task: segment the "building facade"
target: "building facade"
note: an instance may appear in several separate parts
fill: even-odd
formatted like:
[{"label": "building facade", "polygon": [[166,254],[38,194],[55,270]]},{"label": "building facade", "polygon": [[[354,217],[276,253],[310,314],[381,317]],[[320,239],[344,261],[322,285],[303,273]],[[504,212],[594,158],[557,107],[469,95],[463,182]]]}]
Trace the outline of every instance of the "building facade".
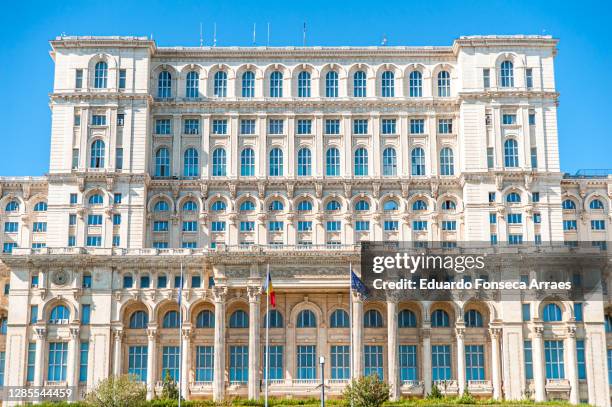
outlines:
[{"label": "building facade", "polygon": [[[427,394],[435,382],[448,394],[470,393],[497,398],[565,399],[609,406],[612,363],[612,309],[606,288],[602,301],[576,304],[545,297],[525,304],[472,300],[450,302],[369,301],[349,293],[348,266],[358,271],[360,241],[443,242],[449,248],[462,241],[521,246],[563,241],[568,250],[583,241],[604,252],[611,237],[612,176],[563,176],[559,165],[554,64],[557,41],[547,36],[475,36],[459,38],[446,47],[325,47],[253,48],[161,47],[144,37],[61,37],[51,42],[56,77],[50,99],[52,118],[49,174],[40,178],[0,178],[0,265],[4,282],[0,352],[5,386],[76,386],[82,394],[108,375],[131,373],[147,384],[148,396],[153,397],[166,374],[182,378],[181,387],[187,398],[259,397],[262,392],[265,304],[260,290],[269,264],[277,293],[277,306],[270,314],[270,395],[311,396],[319,380],[318,356],[325,356],[325,375],[331,394],[339,394],[351,376],[376,373],[390,383],[393,398]],[[179,333],[178,295],[181,283],[183,325]],[[349,324],[349,305],[356,323]]]}]

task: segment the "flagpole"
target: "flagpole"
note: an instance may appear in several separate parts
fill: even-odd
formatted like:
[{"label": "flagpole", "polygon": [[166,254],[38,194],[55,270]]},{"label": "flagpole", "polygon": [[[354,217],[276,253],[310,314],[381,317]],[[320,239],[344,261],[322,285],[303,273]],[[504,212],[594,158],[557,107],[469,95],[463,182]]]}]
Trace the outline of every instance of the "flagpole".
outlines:
[{"label": "flagpole", "polygon": [[268,407],[268,394],[269,372],[269,322],[269,298],[270,290],[269,286],[270,282],[270,267],[269,262],[267,266],[266,285],[266,312],[265,316],[266,322],[266,353],[264,383],[265,381],[265,407]]},{"label": "flagpole", "polygon": [[[353,334],[352,330],[353,324],[353,310],[352,287],[352,261],[349,264],[349,310],[350,330],[349,334],[350,338],[350,358],[349,362],[350,368],[350,375],[353,376],[354,373],[353,368],[354,361],[353,360]],[[353,402],[352,393],[351,394],[350,403],[351,407],[353,406]],[[350,379],[352,383],[352,377]]]},{"label": "flagpole", "polygon": [[183,269],[183,264],[181,260],[180,267],[180,285],[178,294],[179,316],[179,354],[178,391],[178,407],[181,407],[182,385],[182,381],[185,378],[182,378],[183,359],[182,355],[183,353],[182,326],[183,322],[182,303],[182,290],[184,282]]}]

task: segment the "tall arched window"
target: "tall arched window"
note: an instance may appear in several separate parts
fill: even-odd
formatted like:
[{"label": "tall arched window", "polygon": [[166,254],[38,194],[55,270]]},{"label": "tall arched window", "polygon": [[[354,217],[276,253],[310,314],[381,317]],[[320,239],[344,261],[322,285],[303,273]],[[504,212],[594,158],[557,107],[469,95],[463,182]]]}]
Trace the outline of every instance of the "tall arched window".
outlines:
[{"label": "tall arched window", "polygon": [[465,312],[464,316],[464,320],[466,327],[483,327],[483,319],[482,314],[478,311],[473,309],[466,312]]},{"label": "tall arched window", "polygon": [[301,148],[298,152],[298,176],[312,176],[311,164],[312,158],[310,149],[306,148]]},{"label": "tall arched window", "polygon": [[249,212],[255,210],[256,206],[254,202],[251,200],[246,200],[240,204],[240,212]]},{"label": "tall arched window", "polygon": [[166,201],[160,200],[162,201],[159,201],[155,204],[154,209],[155,212],[167,212],[169,209],[169,205]]},{"label": "tall arched window", "polygon": [[171,98],[171,76],[170,72],[166,71],[161,71],[158,76],[158,89],[157,94],[158,98]]},{"label": "tall arched window", "polygon": [[368,176],[368,151],[362,147],[355,150],[354,157],[354,176]]},{"label": "tall arched window", "polygon": [[[192,200],[188,200],[183,204],[182,209],[183,212],[193,212],[197,211],[198,207],[196,202]],[[224,205],[225,205],[223,201],[216,201],[215,203],[219,202]]]},{"label": "tall arched window", "polygon": [[274,148],[270,151],[269,158],[269,176],[283,176],[283,151],[279,148]]},{"label": "tall arched window", "polygon": [[325,209],[329,212],[336,212],[340,210],[342,206],[337,200],[330,200],[327,204]]},{"label": "tall arched window", "polygon": [[283,74],[279,71],[273,71],[270,76],[270,97],[279,98],[283,97]]},{"label": "tall arched window", "polygon": [[163,318],[162,327],[163,328],[167,329],[174,328],[178,328],[179,326],[179,313],[176,311],[172,310],[167,312],[166,313]]},{"label": "tall arched window", "polygon": [[129,324],[129,328],[132,329],[145,329],[148,325],[148,316],[146,312],[141,310],[137,311],[135,311],[130,317]]},{"label": "tall arched window", "polygon": [[413,211],[422,211],[427,210],[427,206],[426,202],[420,199],[418,200],[417,200],[413,203],[412,208]]},{"label": "tall arched window", "polygon": [[311,97],[311,77],[310,73],[306,71],[301,71],[298,76],[298,97],[302,98]]},{"label": "tall arched window", "polygon": [[70,312],[68,308],[64,305],[56,305],[52,310],[50,314],[49,323],[52,324],[65,324],[69,322],[70,316]]},{"label": "tall arched window", "polygon": [[379,328],[383,327],[382,315],[381,315],[379,311],[375,310],[369,310],[365,312],[364,317],[364,327],[367,328]]},{"label": "tall arched window", "polygon": [[186,81],[186,98],[195,98],[199,97],[199,73],[195,71],[192,71],[187,74]]},{"label": "tall arched window", "polygon": [[350,324],[349,317],[348,313],[342,309],[337,309],[331,314],[330,321],[330,328],[349,328]]},{"label": "tall arched window", "polygon": [[353,97],[367,97],[367,86],[366,73],[363,71],[356,71],[353,76]]},{"label": "tall arched window", "polygon": [[269,322],[269,328],[282,328],[283,326],[283,318],[281,313],[277,310],[270,310],[267,315],[264,316],[263,326],[266,327]]},{"label": "tall arched window", "polygon": [[269,204],[268,208],[270,212],[278,212],[283,211],[284,207],[283,203],[279,200],[274,200]]},{"label": "tall arched window", "polygon": [[503,61],[501,64],[500,77],[500,81],[501,87],[514,87],[514,83],[513,64],[511,61]]},{"label": "tall arched window", "polygon": [[594,199],[590,202],[589,207],[590,209],[595,210],[600,210],[604,209],[604,206],[602,201],[598,199]]},{"label": "tall arched window", "polygon": [[449,317],[448,313],[443,310],[436,310],[432,313],[431,318],[431,326],[435,328],[445,327],[449,327],[450,326]]},{"label": "tall arched window", "polygon": [[306,199],[304,199],[299,202],[297,206],[297,211],[300,212],[311,212],[313,208],[312,202],[310,200]]},{"label": "tall arched window", "polygon": [[548,322],[557,322],[562,321],[562,312],[559,306],[553,303],[548,303],[544,308],[542,317],[543,321]]},{"label": "tall arched window", "polygon": [[226,212],[224,211],[228,208],[227,207],[226,203],[222,200],[215,200],[211,206],[211,210],[214,212]]},{"label": "tall arched window", "polygon": [[422,97],[422,75],[420,71],[411,71],[409,78],[409,93],[410,97]]},{"label": "tall arched window", "polygon": [[325,89],[325,96],[329,98],[334,98],[338,97],[338,73],[335,71],[330,71],[326,74]]},{"label": "tall arched window", "polygon": [[213,95],[216,97],[227,97],[227,73],[224,71],[219,71],[214,74],[213,89]]},{"label": "tall arched window", "polygon": [[94,74],[94,88],[100,89],[103,88],[107,88],[108,66],[106,62],[100,61],[95,65]]},{"label": "tall arched window", "polygon": [[567,199],[565,200],[564,200],[562,204],[562,208],[565,210],[574,210],[576,209],[576,205],[573,200]]},{"label": "tall arched window", "polygon": [[383,206],[383,210],[386,212],[392,212],[397,211],[399,210],[399,206],[398,202],[394,199],[388,199],[390,200],[385,201]]},{"label": "tall arched window", "polygon": [[237,310],[230,316],[229,327],[232,328],[248,328],[249,326],[249,320],[248,315],[245,311],[241,310]]},{"label": "tall arched window", "polygon": [[94,194],[89,197],[88,202],[91,205],[102,205],[104,200],[103,201],[103,196],[100,194]]},{"label": "tall arched window", "polygon": [[5,210],[7,212],[14,212],[19,210],[19,203],[16,201],[11,201],[6,205]]},{"label": "tall arched window", "polygon": [[255,175],[255,154],[253,149],[249,147],[246,148],[241,151],[241,176],[245,176],[249,177]]},{"label": "tall arched window", "polygon": [[381,97],[394,97],[395,83],[395,77],[393,71],[386,71],[382,73],[381,80]]},{"label": "tall arched window", "polygon": [[398,327],[401,328],[413,328],[417,326],[417,321],[415,313],[413,311],[404,309],[398,314]]},{"label": "tall arched window", "polygon": [[35,211],[33,212],[43,212],[47,211],[48,207],[47,203],[43,201],[41,201],[36,203],[33,210]]},{"label": "tall arched window", "polygon": [[226,150],[222,148],[218,148],[213,151],[212,160],[212,176],[226,176]]},{"label": "tall arched window", "polygon": [[255,74],[251,71],[245,71],[242,76],[242,90],[241,95],[245,98],[251,98],[255,96]]},{"label": "tall arched window", "polygon": [[383,154],[383,176],[397,176],[397,158],[396,151],[393,147],[389,147],[384,149]]},{"label": "tall arched window", "polygon": [[451,148],[446,147],[441,149],[440,154],[440,174],[444,176],[450,176],[454,175],[454,157],[453,152]]},{"label": "tall arched window", "polygon": [[370,210],[370,206],[369,202],[363,199],[360,199],[355,205],[355,211],[363,212],[366,211]]},{"label": "tall arched window", "polygon": [[166,177],[170,176],[170,157],[168,149],[164,147],[157,149],[155,157],[155,176],[160,177]]},{"label": "tall arched window", "polygon": [[213,312],[209,310],[203,310],[198,313],[198,314],[196,318],[196,328],[214,328],[215,317]]},{"label": "tall arched window", "polygon": [[198,175],[199,162],[197,149],[193,148],[188,148],[184,153],[184,177],[197,177]]},{"label": "tall arched window", "polygon": [[425,175],[425,155],[424,151],[421,147],[417,147],[412,150],[411,155],[411,174],[414,176],[420,176]]},{"label": "tall arched window", "polygon": [[91,146],[91,151],[90,168],[104,168],[105,164],[105,142],[99,139],[93,142]]},{"label": "tall arched window", "polygon": [[509,203],[520,203],[521,201],[520,195],[519,194],[515,192],[510,192],[506,197],[506,202]]},{"label": "tall arched window", "polygon": [[297,323],[297,327],[300,328],[315,328],[316,326],[316,317],[312,311],[308,310],[303,310],[298,314]]},{"label": "tall arched window", "polygon": [[326,155],[326,176],[340,176],[340,154],[338,148],[332,147],[327,150]]},{"label": "tall arched window", "polygon": [[448,71],[440,71],[438,74],[437,79],[438,97],[448,97],[451,95],[450,90],[450,75]]},{"label": "tall arched window", "polygon": [[518,151],[518,142],[514,139],[507,139],[504,143],[504,163],[505,167],[511,168],[515,168],[519,166]]}]

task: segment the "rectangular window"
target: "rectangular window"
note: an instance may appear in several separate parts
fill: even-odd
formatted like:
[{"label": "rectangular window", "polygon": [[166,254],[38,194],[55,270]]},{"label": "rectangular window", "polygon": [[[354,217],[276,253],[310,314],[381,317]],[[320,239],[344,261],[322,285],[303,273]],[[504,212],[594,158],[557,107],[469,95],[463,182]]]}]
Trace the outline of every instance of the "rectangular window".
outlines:
[{"label": "rectangular window", "polygon": [[326,119],[325,122],[325,134],[330,135],[336,135],[340,134],[340,120],[338,119]]},{"label": "rectangular window", "polygon": [[120,69],[119,72],[119,89],[125,89],[126,87],[126,69]]},{"label": "rectangular window", "polygon": [[432,345],[431,348],[432,366],[432,380],[436,381],[451,380],[451,353],[449,345]]},{"label": "rectangular window", "polygon": [[502,124],[505,125],[515,125],[516,123],[516,118],[517,118],[516,114],[503,114],[502,117]]},{"label": "rectangular window", "polygon": [[73,235],[69,235],[68,238],[68,245],[69,247],[73,247],[76,246],[76,237]]},{"label": "rectangular window", "polygon": [[384,231],[397,231],[399,228],[399,222],[394,220],[385,220],[383,225],[384,229]]},{"label": "rectangular window", "polygon": [[470,381],[473,380],[485,380],[484,361],[484,345],[466,345],[465,348],[466,370],[466,380]]},{"label": "rectangular window", "polygon": [[193,275],[191,279],[191,287],[194,288],[200,288],[201,286],[201,277],[198,275]]},{"label": "rectangular window", "polygon": [[413,221],[413,230],[418,231],[423,231],[427,230],[427,221],[421,220],[417,220]]},{"label": "rectangular window", "polygon": [[268,228],[270,232],[279,232],[283,231],[284,226],[283,225],[283,221],[270,221],[268,225]]},{"label": "rectangular window", "polygon": [[155,123],[156,123],[155,130],[155,134],[160,135],[170,135],[171,133],[171,120],[169,119],[157,119]]},{"label": "rectangular window", "polygon": [[308,135],[312,134],[312,120],[308,119],[298,119],[297,122],[297,134],[300,135]]},{"label": "rectangular window", "polygon": [[241,221],[240,224],[240,231],[243,232],[251,232],[255,230],[255,223],[252,221]]},{"label": "rectangular window", "polygon": [[368,134],[368,120],[366,119],[354,119],[353,122],[353,134],[359,135]]},{"label": "rectangular window", "polygon": [[537,168],[538,166],[537,148],[536,147],[532,147],[530,151],[531,165],[532,168]]},{"label": "rectangular window", "polygon": [[414,381],[418,380],[417,351],[416,345],[399,345],[399,358],[400,380],[403,382],[410,381]]},{"label": "rectangular window", "polygon": [[112,238],[112,246],[115,247],[119,247],[120,245],[120,235],[113,235]]},{"label": "rectangular window", "polygon": [[17,233],[18,231],[18,222],[5,222],[4,228],[4,232],[7,233]]},{"label": "rectangular window", "polygon": [[121,214],[113,214],[113,225],[115,225],[116,226],[121,224]]},{"label": "rectangular window", "polygon": [[209,383],[213,381],[214,361],[214,350],[213,346],[196,346],[196,351],[195,381],[202,383]]},{"label": "rectangular window", "polygon": [[31,276],[31,288],[38,288],[39,282],[39,278],[38,274]]},{"label": "rectangular window", "polygon": [[89,342],[80,342],[79,365],[79,382],[83,383],[87,382],[88,374],[88,364],[89,346]]},{"label": "rectangular window", "polygon": [[78,89],[82,89],[83,83],[83,70],[81,69],[77,69],[75,73],[75,88]]},{"label": "rectangular window", "polygon": [[298,221],[298,232],[307,232],[312,231],[312,222],[310,221]]},{"label": "rectangular window", "polygon": [[523,235],[521,234],[509,234],[508,239],[508,243],[511,245],[519,245],[523,243]]},{"label": "rectangular window", "polygon": [[94,126],[105,126],[106,124],[106,116],[104,115],[99,115],[96,114],[92,115],[92,120],[91,124]]},{"label": "rectangular window", "polygon": [[382,134],[388,135],[389,134],[397,134],[396,129],[396,119],[382,119],[381,124],[381,130]]},{"label": "rectangular window", "polygon": [[263,352],[263,369],[264,377],[266,377],[266,363],[270,363],[269,364],[270,371],[269,375],[269,379],[274,380],[279,380],[284,378],[283,371],[283,346],[279,345],[275,345],[273,346],[269,346],[269,360],[266,362],[267,355],[266,351],[268,351],[264,345]]},{"label": "rectangular window", "polygon": [[587,380],[586,373],[585,349],[585,340],[577,340],[576,343],[577,360],[578,378],[580,380]]},{"label": "rectangular window", "polygon": [[522,320],[525,321],[530,321],[531,318],[530,313],[530,304],[526,303],[528,304],[522,304]]},{"label": "rectangular window", "polygon": [[17,247],[17,243],[13,242],[5,242],[3,245],[3,253],[12,253],[13,249]]},{"label": "rectangular window", "polygon": [[498,243],[498,239],[497,234],[491,234],[490,237],[490,241],[491,245],[496,245]]},{"label": "rectangular window", "polygon": [[169,224],[168,221],[154,221],[153,227],[153,231],[156,232],[167,232],[169,228]]},{"label": "rectangular window", "polygon": [[489,169],[494,168],[494,148],[492,147],[488,147],[487,150],[487,168]]},{"label": "rectangular window", "polygon": [[88,325],[90,324],[91,306],[90,304],[83,304],[82,307],[81,323],[84,325]]},{"label": "rectangular window", "polygon": [[79,165],[79,149],[76,149],[76,148],[72,150],[72,169],[77,169]]},{"label": "rectangular window", "polygon": [[605,230],[605,220],[591,220],[591,229],[594,230]]},{"label": "rectangular window", "polygon": [[227,133],[228,123],[226,119],[214,119],[212,122],[212,133],[216,135],[226,135]]},{"label": "rectangular window", "polygon": [[369,231],[370,229],[370,222],[368,221],[363,220],[359,220],[355,222],[355,230],[358,231]]},{"label": "rectangular window", "polygon": [[330,355],[331,359],[331,376],[332,380],[350,379],[350,353],[349,346],[343,345],[339,346],[335,345],[331,347],[331,351]]},{"label": "rectangular window", "polygon": [[88,216],[88,226],[98,226],[102,225],[102,215],[90,214]]},{"label": "rectangular window", "polygon": [[535,124],[536,118],[535,113],[530,111],[529,113],[528,120],[530,126],[534,126],[536,123]]},{"label": "rectangular window", "polygon": [[38,306],[36,305],[32,305],[30,308],[30,322],[31,324],[35,324],[38,320]]},{"label": "rectangular window", "polygon": [[119,148],[121,147],[117,148],[116,149],[116,166],[115,164],[116,169],[120,170],[123,169],[123,148]]},{"label": "rectangular window", "polygon": [[526,85],[527,89],[532,89],[533,87],[533,72],[532,68],[527,68],[526,71]]},{"label": "rectangular window", "polygon": [[563,229],[564,231],[577,230],[577,221],[575,220],[563,220]]},{"label": "rectangular window", "polygon": [[510,224],[521,224],[522,222],[522,214],[513,213],[509,213],[508,215],[507,213],[507,223]]},{"label": "rectangular window", "polygon": [[36,365],[35,366],[36,356],[36,343],[28,343],[27,362],[27,375],[26,382],[33,382],[34,380]]},{"label": "rectangular window", "polygon": [[240,123],[240,134],[243,135],[253,135],[255,134],[256,122],[254,119],[242,119]]},{"label": "rectangular window", "polygon": [[174,287],[176,288],[180,288],[182,287],[181,276],[179,275],[174,277]]},{"label": "rectangular window", "polygon": [[48,350],[48,365],[47,380],[51,382],[61,382],[66,380],[67,362],[68,346],[68,342],[50,342]]},{"label": "rectangular window", "polygon": [[46,247],[46,243],[42,243],[38,242],[36,243],[32,243],[32,249],[39,249],[44,248]]},{"label": "rectangular window", "polygon": [[179,367],[180,361],[179,346],[162,346],[162,373],[161,377],[165,378],[168,374],[176,383],[179,377]]},{"label": "rectangular window", "polygon": [[268,130],[269,134],[278,135],[284,134],[284,120],[282,119],[269,119],[268,128]]},{"label": "rectangular window", "polygon": [[69,199],[70,204],[73,205],[77,204],[78,196],[76,193],[71,193]]},{"label": "rectangular window", "polygon": [[76,113],[74,116],[73,121],[73,125],[76,126],[80,126],[81,122],[81,117],[79,113]]},{"label": "rectangular window", "polygon": [[489,89],[490,87],[490,69],[488,68],[484,68],[483,71],[483,88],[485,89]]},{"label": "rectangular window", "polygon": [[443,220],[442,223],[442,230],[447,231],[455,231],[456,229],[456,221],[454,220]]},{"label": "rectangular window", "polygon": [[496,224],[497,222],[497,214],[495,213],[490,213],[489,216],[489,220],[490,224]]},{"label": "rectangular window", "polygon": [[439,119],[438,122],[438,133],[441,134],[452,134],[453,131],[452,126],[452,119]]},{"label": "rectangular window", "polygon": [[141,382],[146,382],[147,378],[147,368],[148,346],[130,346],[128,350],[128,374],[133,375]]},{"label": "rectangular window", "polygon": [[488,202],[490,203],[494,203],[496,199],[496,193],[494,192],[489,192],[488,195]]},{"label": "rectangular window", "polygon": [[117,116],[117,126],[121,127],[124,126],[125,120],[125,114],[123,113],[118,113]]},{"label": "rectangular window", "polygon": [[297,379],[315,379],[317,376],[316,346],[312,345],[297,345]]},{"label": "rectangular window", "polygon": [[185,119],[184,122],[184,134],[191,135],[198,135],[199,133],[200,123],[199,119]]},{"label": "rectangular window", "polygon": [[211,228],[212,232],[224,232],[226,229],[226,225],[225,221],[213,221],[211,224]]},{"label": "rectangular window", "polygon": [[184,221],[182,224],[182,231],[185,232],[197,232],[198,228],[197,227],[197,221]]},{"label": "rectangular window", "polygon": [[424,131],[425,123],[424,119],[411,119],[410,122],[410,133],[413,134],[424,134]]},{"label": "rectangular window", "polygon": [[92,278],[90,274],[85,274],[87,275],[83,275],[82,280],[82,288],[86,289],[91,288],[92,284]]},{"label": "rectangular window", "polygon": [[248,383],[248,346],[230,346],[230,374],[229,379],[230,383]]},{"label": "rectangular window", "polygon": [[326,226],[326,230],[329,232],[337,232],[341,230],[341,221],[327,221]]},{"label": "rectangular window", "polygon": [[583,320],[583,304],[581,303],[576,302],[575,304],[574,302],[574,316],[576,321],[578,322],[582,322]]},{"label": "rectangular window", "polygon": [[540,196],[539,192],[532,192],[532,202],[535,203],[539,203],[540,201]]},{"label": "rectangular window", "polygon": [[525,377],[528,381],[533,379],[533,363],[532,346],[532,342],[529,340],[524,341],[524,349],[523,347],[524,353],[525,373]]},{"label": "rectangular window", "polygon": [[364,375],[368,376],[376,374],[382,380],[384,376],[383,361],[383,347],[379,345],[364,345]]},{"label": "rectangular window", "polygon": [[563,341],[559,340],[546,340],[544,343],[545,358],[546,364],[546,379],[565,379],[564,366],[564,352]]},{"label": "rectangular window", "polygon": [[101,236],[99,235],[88,235],[86,241],[86,245],[89,247],[100,247],[101,245]]},{"label": "rectangular window", "polygon": [[114,193],[113,200],[114,204],[121,204],[122,202],[122,194],[120,193]]},{"label": "rectangular window", "polygon": [[539,213],[533,213],[533,220],[535,224],[540,224],[541,222],[541,214]]},{"label": "rectangular window", "polygon": [[149,288],[150,284],[150,277],[148,276],[141,276],[140,279],[140,288]]},{"label": "rectangular window", "polygon": [[166,249],[169,247],[168,242],[164,241],[154,241],[153,244],[153,248],[158,249]]},{"label": "rectangular window", "polygon": [[33,232],[43,233],[47,231],[47,223],[45,222],[34,222],[33,225]]},{"label": "rectangular window", "polygon": [[166,288],[167,286],[167,277],[165,276],[158,276],[158,288]]}]

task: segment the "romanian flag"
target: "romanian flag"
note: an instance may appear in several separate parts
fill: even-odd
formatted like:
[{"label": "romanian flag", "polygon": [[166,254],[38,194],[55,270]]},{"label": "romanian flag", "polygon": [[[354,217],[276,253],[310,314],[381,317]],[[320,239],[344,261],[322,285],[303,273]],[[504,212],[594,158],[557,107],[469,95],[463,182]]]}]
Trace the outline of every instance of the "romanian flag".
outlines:
[{"label": "romanian flag", "polygon": [[272,307],[275,308],[276,304],[276,301],[275,294],[271,278],[270,270],[268,266],[266,281],[263,287],[266,293]]}]

